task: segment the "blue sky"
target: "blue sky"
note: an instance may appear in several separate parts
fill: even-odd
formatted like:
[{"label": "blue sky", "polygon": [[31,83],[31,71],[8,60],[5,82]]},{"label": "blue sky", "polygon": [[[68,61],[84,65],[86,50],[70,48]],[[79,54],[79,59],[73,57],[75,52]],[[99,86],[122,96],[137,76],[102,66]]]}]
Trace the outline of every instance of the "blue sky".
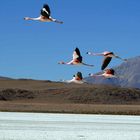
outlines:
[{"label": "blue sky", "polygon": [[[87,51],[101,52],[106,51],[112,51],[124,58],[130,58],[140,55],[140,0],[90,0],[85,1],[77,0],[13,0],[2,0],[0,6],[0,50],[0,75],[15,78],[27,78],[49,80],[71,79],[73,74],[74,74],[78,71],[82,72],[84,77],[91,73],[95,73],[101,70],[102,57],[93,57],[86,55]],[[45,2],[49,4],[51,11],[51,16],[57,19],[64,21],[64,24],[50,23],[43,23],[36,21],[23,21],[24,16],[36,17],[40,14],[40,10]],[[84,66],[57,65],[58,61],[64,60],[67,61],[71,60],[73,51],[76,46],[80,49],[83,56],[84,62],[96,65],[92,68]],[[123,63],[119,60],[115,59],[110,63],[109,68]]]}]

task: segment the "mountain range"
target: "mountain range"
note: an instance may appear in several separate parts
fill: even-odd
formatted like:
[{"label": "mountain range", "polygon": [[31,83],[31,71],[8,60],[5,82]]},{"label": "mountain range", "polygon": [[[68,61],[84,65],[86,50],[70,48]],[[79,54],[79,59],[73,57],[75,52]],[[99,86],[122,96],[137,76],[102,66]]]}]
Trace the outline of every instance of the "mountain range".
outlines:
[{"label": "mountain range", "polygon": [[[124,62],[118,66],[114,67],[115,72],[118,77],[119,78],[112,78],[108,79],[101,77],[94,77],[96,78],[90,77],[86,77],[85,80],[90,83],[97,84],[109,84],[117,86],[126,87],[140,88],[140,56],[136,56],[138,57],[131,58],[126,61],[128,62]],[[101,73],[100,71],[98,74]]]},{"label": "mountain range", "polygon": [[[97,84],[112,85],[116,86],[125,87],[140,88],[140,56],[136,56],[138,57],[130,58],[126,61],[128,62],[123,62],[123,63],[115,67],[112,68],[115,70],[115,74],[116,74],[118,78],[112,78],[108,79],[103,77],[93,77],[95,78],[88,76],[90,77],[86,77],[83,79],[87,81],[87,83]],[[12,78],[0,76],[0,80],[12,80]],[[100,74],[103,72],[98,72],[100,73],[95,73],[96,76],[96,74]]]}]

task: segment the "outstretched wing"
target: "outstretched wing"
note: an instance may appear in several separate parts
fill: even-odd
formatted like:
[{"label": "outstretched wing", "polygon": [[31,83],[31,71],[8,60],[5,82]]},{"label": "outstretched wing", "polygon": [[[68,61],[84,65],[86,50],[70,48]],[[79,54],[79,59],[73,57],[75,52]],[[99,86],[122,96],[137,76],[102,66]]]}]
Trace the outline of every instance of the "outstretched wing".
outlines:
[{"label": "outstretched wing", "polygon": [[82,62],[82,57],[80,53],[80,51],[77,47],[73,53],[73,59],[77,59],[78,61]]},{"label": "outstretched wing", "polygon": [[77,72],[77,77],[82,80],[83,79],[82,74],[81,72]]},{"label": "outstretched wing", "polygon": [[44,4],[42,9],[41,10],[41,15],[47,17],[48,19],[51,13],[49,6],[46,4]]},{"label": "outstretched wing", "polygon": [[81,57],[80,51],[77,47],[75,50],[75,51],[79,57],[80,55]]},{"label": "outstretched wing", "polygon": [[116,74],[115,73],[115,70],[111,68],[110,70],[112,75]]},{"label": "outstretched wing", "polygon": [[114,75],[115,72],[114,69],[110,68],[112,69],[106,69],[105,72],[107,74]]},{"label": "outstretched wing", "polygon": [[112,58],[113,57],[105,57],[102,64],[101,69],[102,70],[103,70],[107,67],[110,62]]}]

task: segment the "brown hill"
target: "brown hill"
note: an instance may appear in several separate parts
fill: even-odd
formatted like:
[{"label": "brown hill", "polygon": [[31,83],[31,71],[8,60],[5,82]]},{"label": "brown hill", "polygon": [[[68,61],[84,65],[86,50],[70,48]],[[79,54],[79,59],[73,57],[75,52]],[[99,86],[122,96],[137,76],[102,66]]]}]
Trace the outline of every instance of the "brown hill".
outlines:
[{"label": "brown hill", "polygon": [[25,79],[15,80],[11,80],[8,79],[4,80],[0,80],[0,111],[26,111],[49,112],[65,112],[70,113],[68,112],[79,113],[99,113],[132,114],[140,114],[140,89],[126,88],[117,87],[105,85],[82,84],[82,85],[73,84],[69,84],[57,82],[46,81],[32,80]]}]

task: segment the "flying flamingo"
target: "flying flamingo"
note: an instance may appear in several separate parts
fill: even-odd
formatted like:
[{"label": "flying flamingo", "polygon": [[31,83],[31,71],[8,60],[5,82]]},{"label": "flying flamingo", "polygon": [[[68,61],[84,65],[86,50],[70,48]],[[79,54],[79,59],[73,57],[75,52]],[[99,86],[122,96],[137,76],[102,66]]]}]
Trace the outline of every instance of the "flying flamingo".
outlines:
[{"label": "flying flamingo", "polygon": [[53,18],[50,16],[51,12],[49,6],[46,4],[45,3],[42,9],[41,8],[40,16],[35,18],[27,17],[24,18],[24,20],[34,20],[44,22],[54,22],[62,24],[63,22]]},{"label": "flying flamingo", "polygon": [[73,53],[73,59],[69,62],[65,62],[61,61],[57,63],[59,64],[63,64],[70,65],[82,65],[89,66],[93,67],[95,65],[90,65],[82,62],[82,57],[80,53],[80,50],[77,48],[76,48]]},{"label": "flying flamingo", "polygon": [[72,76],[74,77],[70,80],[66,80],[66,82],[64,79],[64,82],[68,83],[72,83],[81,84],[85,83],[85,81],[83,79],[82,73],[81,72],[77,72],[77,74]]},{"label": "flying flamingo", "polygon": [[117,76],[115,74],[115,70],[111,68],[112,69],[106,69],[103,74],[98,75],[92,74],[90,74],[88,75],[92,77],[101,76],[105,78],[117,78]]},{"label": "flying flamingo", "polygon": [[104,70],[108,65],[113,57],[116,58],[120,59],[124,61],[127,61],[127,59],[124,59],[116,55],[112,52],[104,51],[106,52],[99,53],[87,52],[87,54],[95,56],[97,55],[98,56],[104,56],[104,58],[101,68],[101,70]]}]

